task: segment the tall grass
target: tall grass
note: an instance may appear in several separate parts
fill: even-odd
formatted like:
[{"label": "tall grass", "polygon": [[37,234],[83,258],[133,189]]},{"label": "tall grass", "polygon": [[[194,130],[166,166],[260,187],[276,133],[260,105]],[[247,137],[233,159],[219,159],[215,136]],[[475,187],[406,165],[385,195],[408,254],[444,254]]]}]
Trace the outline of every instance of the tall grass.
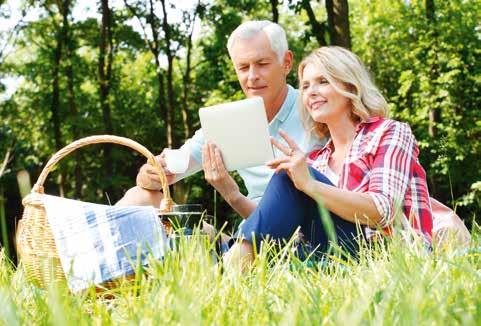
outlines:
[{"label": "tall grass", "polygon": [[324,264],[311,266],[296,259],[289,248],[279,251],[263,250],[251,270],[244,275],[230,270],[224,272],[214,263],[210,245],[206,243],[181,240],[177,251],[169,253],[162,262],[153,262],[132,281],[99,295],[93,290],[77,295],[70,294],[64,283],[52,284],[46,289],[39,289],[27,281],[21,268],[17,269],[0,253],[0,323],[7,325],[25,324],[44,325],[85,325],[136,324],[149,325],[178,324],[197,325],[202,324],[235,325],[282,324],[288,325],[323,324],[349,325],[370,324],[426,325],[441,324],[447,325],[466,324],[479,325],[481,321],[481,265],[480,252],[475,249],[481,247],[480,231],[478,227],[473,233],[473,248],[466,251],[447,250],[430,254],[416,246],[409,247],[398,238],[385,245],[370,249],[364,249],[357,261],[342,261],[333,259]]}]

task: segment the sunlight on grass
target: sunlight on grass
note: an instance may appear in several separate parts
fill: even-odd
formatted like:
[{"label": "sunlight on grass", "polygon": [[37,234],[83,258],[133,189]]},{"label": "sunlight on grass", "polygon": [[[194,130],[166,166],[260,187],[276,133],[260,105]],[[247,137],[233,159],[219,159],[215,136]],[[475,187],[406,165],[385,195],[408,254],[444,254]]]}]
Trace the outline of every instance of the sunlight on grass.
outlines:
[{"label": "sunlight on grass", "polygon": [[431,254],[417,246],[409,247],[398,238],[373,248],[363,248],[358,260],[329,259],[319,263],[302,262],[293,255],[292,245],[281,249],[271,244],[264,247],[250,271],[244,274],[223,271],[215,262],[218,258],[213,252],[214,247],[205,241],[188,241],[184,238],[180,239],[176,250],[169,253],[162,262],[152,261],[145,269],[140,269],[134,280],[122,283],[118,288],[98,293],[93,289],[77,295],[70,294],[64,283],[52,284],[48,289],[39,289],[28,282],[21,268],[17,269],[0,252],[0,324],[12,325],[21,324],[81,325],[138,324],[154,325],[167,324],[234,324],[238,325],[277,324],[342,324],[348,325],[371,324],[479,324],[481,320],[481,232],[478,226],[473,233],[473,247],[462,251],[449,249]]}]

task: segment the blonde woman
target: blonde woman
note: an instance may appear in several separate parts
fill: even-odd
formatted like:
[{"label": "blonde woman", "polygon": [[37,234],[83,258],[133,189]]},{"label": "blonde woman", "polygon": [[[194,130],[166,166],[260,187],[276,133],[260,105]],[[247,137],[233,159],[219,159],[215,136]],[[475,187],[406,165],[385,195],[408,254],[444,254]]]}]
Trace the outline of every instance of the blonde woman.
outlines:
[{"label": "blonde woman", "polygon": [[233,247],[226,255],[227,262],[239,256],[253,258],[253,244],[259,246],[261,241],[267,237],[278,240],[288,240],[299,227],[305,241],[318,251],[325,251],[329,245],[327,235],[319,216],[317,203],[322,203],[330,212],[340,245],[350,252],[356,251],[355,238],[359,236],[356,224],[360,224],[362,234],[369,238],[378,230],[383,230],[384,235],[389,235],[395,219],[403,226],[419,233],[427,242],[431,242],[432,218],[425,172],[418,160],[418,149],[415,138],[407,124],[385,118],[387,107],[386,101],[372,81],[365,67],[357,56],[342,47],[321,47],[313,52],[302,61],[298,69],[302,102],[300,112],[305,128],[321,137],[329,136],[331,140],[322,148],[306,155],[287,134],[280,132],[288,146],[283,145],[272,138],[272,143],[286,155],[267,163],[275,172],[258,207],[241,227],[240,235],[244,240]]}]

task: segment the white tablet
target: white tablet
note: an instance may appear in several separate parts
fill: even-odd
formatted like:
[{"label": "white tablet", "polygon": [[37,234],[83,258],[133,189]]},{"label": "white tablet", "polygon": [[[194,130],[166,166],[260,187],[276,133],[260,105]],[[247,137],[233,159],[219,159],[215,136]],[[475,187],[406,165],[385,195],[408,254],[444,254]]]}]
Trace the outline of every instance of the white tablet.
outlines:
[{"label": "white tablet", "polygon": [[230,171],[255,166],[263,165],[274,157],[268,129],[268,123],[263,100],[261,97],[247,99],[203,108],[200,109],[199,114],[202,130],[206,141],[211,141],[220,148],[226,168]]}]

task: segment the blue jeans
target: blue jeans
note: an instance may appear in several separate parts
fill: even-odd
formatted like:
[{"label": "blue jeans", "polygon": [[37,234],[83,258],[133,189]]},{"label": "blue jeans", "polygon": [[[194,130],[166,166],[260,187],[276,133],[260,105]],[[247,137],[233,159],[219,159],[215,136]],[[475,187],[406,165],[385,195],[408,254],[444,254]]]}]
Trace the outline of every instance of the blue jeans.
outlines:
[{"label": "blue jeans", "polygon": [[[310,197],[296,188],[286,173],[282,172],[273,175],[260,202],[255,210],[241,226],[239,232],[239,236],[260,248],[261,241],[268,237],[279,242],[288,241],[299,226],[303,237],[303,242],[307,248],[312,248],[316,254],[327,252],[331,244],[320,215],[318,204]],[[330,213],[338,244],[346,253],[356,255],[358,248],[357,238],[361,235],[355,224],[347,221],[334,214]],[[333,185],[325,176],[313,168],[309,167],[311,175],[317,180],[326,184]],[[301,256],[309,253],[303,252]]]}]

